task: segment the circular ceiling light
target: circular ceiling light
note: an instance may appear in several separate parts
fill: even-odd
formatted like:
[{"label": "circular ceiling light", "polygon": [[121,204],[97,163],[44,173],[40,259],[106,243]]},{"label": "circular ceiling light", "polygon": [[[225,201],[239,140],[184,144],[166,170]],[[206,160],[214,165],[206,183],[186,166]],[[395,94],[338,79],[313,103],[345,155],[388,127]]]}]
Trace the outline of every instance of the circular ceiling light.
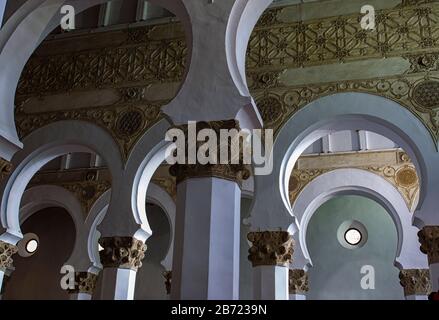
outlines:
[{"label": "circular ceiling light", "polygon": [[39,248],[39,239],[37,235],[33,233],[28,233],[24,235],[22,240],[20,240],[17,244],[18,249],[18,253],[20,256],[25,258],[30,257],[36,253]]},{"label": "circular ceiling light", "polygon": [[26,243],[25,248],[28,253],[32,254],[36,252],[38,248],[38,241],[35,239],[31,239]]},{"label": "circular ceiling light", "polygon": [[344,237],[345,241],[350,245],[355,246],[359,244],[363,238],[361,233],[358,229],[354,228],[350,228],[345,232]]},{"label": "circular ceiling light", "polygon": [[339,227],[337,231],[337,238],[340,244],[344,247],[348,249],[357,249],[363,247],[367,241],[368,237],[368,233],[366,228],[361,222],[354,220],[347,220],[342,223]]}]

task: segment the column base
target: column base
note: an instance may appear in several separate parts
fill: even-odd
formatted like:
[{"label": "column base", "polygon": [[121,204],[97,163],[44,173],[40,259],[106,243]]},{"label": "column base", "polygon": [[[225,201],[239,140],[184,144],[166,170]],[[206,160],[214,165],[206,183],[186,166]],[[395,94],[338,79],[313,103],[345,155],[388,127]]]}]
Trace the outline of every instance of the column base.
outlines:
[{"label": "column base", "polygon": [[411,295],[409,296],[405,296],[405,299],[408,300],[428,300],[428,296],[424,295]]},{"label": "column base", "polygon": [[306,300],[306,296],[303,294],[290,294],[289,296],[289,300]]},{"label": "column base", "polygon": [[92,295],[87,293],[72,293],[74,294],[70,294],[70,300],[92,300]]}]

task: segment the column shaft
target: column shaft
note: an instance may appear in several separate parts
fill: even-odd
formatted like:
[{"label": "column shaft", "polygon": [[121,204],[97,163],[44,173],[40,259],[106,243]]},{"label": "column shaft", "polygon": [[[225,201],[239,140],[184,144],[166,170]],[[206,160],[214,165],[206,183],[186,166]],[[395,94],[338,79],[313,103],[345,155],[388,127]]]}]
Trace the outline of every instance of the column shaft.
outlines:
[{"label": "column shaft", "polygon": [[186,179],[178,184],[177,197],[177,208],[172,287],[171,294],[172,299],[239,299],[239,247],[240,225],[240,202],[241,192],[237,182],[214,177],[203,177]]}]

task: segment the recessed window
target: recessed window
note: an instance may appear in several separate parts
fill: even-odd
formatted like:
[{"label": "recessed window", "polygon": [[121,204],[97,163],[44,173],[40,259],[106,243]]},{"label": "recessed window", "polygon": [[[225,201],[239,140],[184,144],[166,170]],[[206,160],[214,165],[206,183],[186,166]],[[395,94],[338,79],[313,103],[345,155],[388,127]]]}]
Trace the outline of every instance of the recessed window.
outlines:
[{"label": "recessed window", "polygon": [[30,239],[26,244],[25,248],[27,252],[31,254],[36,252],[38,248],[38,241],[35,239]]},{"label": "recessed window", "polygon": [[362,235],[360,231],[358,229],[354,228],[349,228],[345,233],[344,237],[346,242],[349,244],[354,246],[359,244],[360,243],[362,239]]}]

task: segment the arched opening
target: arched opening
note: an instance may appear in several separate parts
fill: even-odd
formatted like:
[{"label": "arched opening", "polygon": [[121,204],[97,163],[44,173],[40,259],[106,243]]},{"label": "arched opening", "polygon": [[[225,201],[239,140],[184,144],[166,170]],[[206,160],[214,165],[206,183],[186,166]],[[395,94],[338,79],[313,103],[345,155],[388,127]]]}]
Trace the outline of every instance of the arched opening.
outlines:
[{"label": "arched opening", "polygon": [[65,209],[58,207],[50,207],[41,210],[35,213],[23,222],[21,231],[25,234],[32,233],[38,235],[38,246],[34,254],[27,257],[23,257],[18,254],[14,256],[14,265],[15,269],[11,275],[6,281],[7,284],[4,288],[3,299],[8,300],[52,300],[69,299],[67,291],[62,289],[60,282],[62,276],[60,273],[61,268],[65,263],[71,254],[75,243],[76,230],[75,225],[71,216]]},{"label": "arched opening", "polygon": [[[61,22],[60,8],[68,1],[58,0],[49,4],[42,1],[22,4],[6,23],[2,30],[0,62],[5,67],[0,78],[0,96],[2,100],[0,123],[3,129],[1,137],[3,158],[8,159],[22,146],[20,139],[43,123],[70,118],[74,112],[76,119],[87,118],[85,109],[109,106],[121,102],[140,101],[144,103],[130,104],[133,113],[126,115],[118,111],[106,113],[106,117],[96,116],[102,126],[112,128],[119,124],[121,140],[127,140],[127,136],[135,134],[138,139],[143,130],[158,118],[158,107],[175,96],[185,75],[191,50],[191,28],[184,5],[176,1],[146,1],[137,7],[134,1],[83,0],[75,1],[74,6],[79,29],[72,33],[50,34]],[[137,118],[134,128],[121,123],[128,118]],[[173,22],[174,28],[170,31],[160,18]],[[149,37],[149,30],[159,28],[155,35]],[[109,46],[119,48],[110,52],[103,50]],[[42,114],[48,112],[53,115],[46,119]],[[177,16],[169,18],[169,12],[173,12]],[[44,101],[38,101],[35,96],[40,96]],[[163,85],[164,79],[172,84]],[[131,138],[129,149],[135,141]],[[146,100],[155,102],[146,105]],[[63,114],[68,109],[72,114]],[[113,59],[117,51],[119,58]],[[152,105],[156,106],[154,110],[148,107]],[[66,92],[70,96],[64,100]],[[26,41],[21,37],[26,34]]]},{"label": "arched opening", "polygon": [[[399,269],[393,265],[398,239],[397,230],[390,216],[385,209],[373,200],[360,196],[337,196],[327,201],[316,210],[309,221],[306,231],[306,242],[314,265],[308,269],[310,288],[306,298],[313,300],[333,299],[356,300],[371,300],[404,299],[403,291],[398,279]],[[354,229],[359,231],[364,239],[362,245],[353,245],[347,246],[345,237],[339,237],[338,233],[353,229],[352,223],[359,225]]]}]

